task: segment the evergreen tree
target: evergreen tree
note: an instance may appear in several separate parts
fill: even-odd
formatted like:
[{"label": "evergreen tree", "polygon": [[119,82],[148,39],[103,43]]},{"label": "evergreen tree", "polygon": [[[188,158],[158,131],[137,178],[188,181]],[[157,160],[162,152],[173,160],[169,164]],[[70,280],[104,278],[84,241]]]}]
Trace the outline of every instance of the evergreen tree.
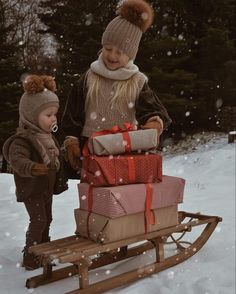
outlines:
[{"label": "evergreen tree", "polygon": [[7,37],[12,27],[6,25],[6,23],[3,4],[0,2],[0,63],[0,111],[1,115],[0,126],[0,147],[2,151],[3,142],[14,132],[18,124],[18,105],[19,99],[21,92],[19,80],[21,72],[19,68],[17,55],[17,51],[20,50],[17,44],[9,41]]},{"label": "evergreen tree", "polygon": [[[235,50],[233,44],[235,36],[235,22],[234,18],[235,4],[233,0],[181,0],[177,1],[171,0],[156,0],[151,2],[155,12],[154,24],[142,37],[136,61],[141,71],[145,72],[149,78],[149,82],[167,108],[173,120],[173,124],[169,131],[180,134],[193,129],[217,129],[219,125],[218,113],[223,105],[232,105],[235,94],[235,87],[232,74],[235,70]],[[69,92],[72,84],[89,66],[96,57],[97,53],[101,47],[101,36],[108,22],[115,17],[115,8],[118,1],[113,0],[83,1],[70,0],[66,1],[59,1],[45,0],[42,5],[44,12],[41,16],[41,20],[48,26],[47,32],[52,34],[58,42],[58,52],[61,66],[57,78],[60,82],[61,94],[64,100]]]},{"label": "evergreen tree", "polygon": [[48,26],[46,33],[52,34],[58,42],[58,52],[60,59],[60,67],[56,77],[60,84],[61,94],[64,99],[68,94],[72,83],[77,80],[81,73],[85,72],[88,68],[90,63],[95,60],[98,52],[101,48],[101,37],[104,29],[108,22],[113,18],[117,1],[114,0],[110,1],[106,0],[94,1],[90,0],[86,1],[75,1],[77,0],[60,1],[46,0],[41,5],[44,11],[40,16],[41,20]]},{"label": "evergreen tree", "polygon": [[232,72],[235,71],[235,49],[233,45],[234,38],[235,24],[234,11],[235,13],[235,3],[231,0],[202,1],[196,0],[191,1],[185,0],[176,1],[168,0],[153,1],[156,16],[152,31],[147,35],[145,35],[146,42],[142,43],[141,57],[138,60],[149,74],[151,84],[156,87],[160,97],[164,102],[174,120],[174,131],[180,133],[193,128],[198,129],[216,129],[219,125],[218,111],[223,104],[232,104],[235,96],[235,85],[233,85],[233,77]]}]

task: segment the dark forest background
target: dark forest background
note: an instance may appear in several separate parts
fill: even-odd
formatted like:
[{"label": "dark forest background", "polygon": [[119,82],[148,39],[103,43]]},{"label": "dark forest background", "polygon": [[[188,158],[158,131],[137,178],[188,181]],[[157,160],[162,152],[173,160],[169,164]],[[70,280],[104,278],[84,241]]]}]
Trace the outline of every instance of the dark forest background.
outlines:
[{"label": "dark forest background", "polygon": [[[227,131],[235,129],[236,90],[235,25],[235,0],[157,0],[149,2],[153,5],[155,12],[155,19],[152,27],[143,35],[135,63],[149,78],[149,82],[164,104],[173,120],[173,123],[164,136],[176,139],[183,138],[187,134],[202,131]],[[59,97],[61,102],[60,116],[72,85],[97,57],[97,53],[101,47],[101,36],[108,22],[115,17],[116,0],[70,0],[66,1],[42,0],[35,1],[23,0],[0,0],[0,149],[6,138],[14,132],[18,124],[18,103],[22,93],[21,81],[27,73],[35,73],[52,74],[56,79]]]}]

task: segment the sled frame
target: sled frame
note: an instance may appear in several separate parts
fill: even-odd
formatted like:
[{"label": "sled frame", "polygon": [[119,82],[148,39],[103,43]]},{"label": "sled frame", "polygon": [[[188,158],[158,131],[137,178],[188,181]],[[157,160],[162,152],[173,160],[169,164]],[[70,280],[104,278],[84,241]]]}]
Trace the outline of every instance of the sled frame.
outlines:
[{"label": "sled frame", "polygon": [[[33,288],[69,277],[74,275],[78,275],[79,285],[78,289],[68,292],[65,294],[96,293],[102,293],[109,290],[138,280],[176,265],[188,259],[201,249],[207,241],[215,229],[218,223],[222,221],[222,217],[203,215],[199,213],[192,213],[181,211],[178,214],[179,223],[178,225],[126,239],[105,244],[98,243],[75,235],[46,243],[33,246],[29,248],[29,252],[35,254],[41,261],[43,265],[43,274],[26,279],[26,288]],[[131,257],[139,255],[154,248],[156,255],[155,262],[104,280],[91,284],[89,282],[89,271],[93,269],[117,262]],[[182,233],[182,237],[185,232],[190,232],[192,228],[201,225],[205,225],[199,237],[192,243],[181,241],[181,237],[175,240],[172,234],[177,233]],[[164,248],[166,241],[170,236],[177,247],[177,253],[169,257],[165,257]],[[59,263],[70,263],[73,264],[53,271],[52,264],[53,260]],[[145,243],[128,248],[128,246],[141,241],[146,241]],[[183,246],[184,243],[190,246]]]}]

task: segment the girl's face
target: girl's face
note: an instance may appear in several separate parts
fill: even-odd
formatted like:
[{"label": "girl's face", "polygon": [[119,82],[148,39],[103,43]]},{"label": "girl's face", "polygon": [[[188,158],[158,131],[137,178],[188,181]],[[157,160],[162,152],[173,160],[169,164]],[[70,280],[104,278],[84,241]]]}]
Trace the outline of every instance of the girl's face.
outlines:
[{"label": "girl's face", "polygon": [[56,117],[58,110],[58,108],[54,106],[52,106],[45,109],[41,112],[40,113],[38,117],[38,124],[41,129],[48,133],[49,133],[53,130],[51,130],[52,125],[56,124],[57,122],[57,117]]},{"label": "girl's face", "polygon": [[110,44],[105,44],[102,49],[102,58],[105,65],[109,70],[116,70],[122,67],[126,66],[129,60],[129,57],[120,50],[117,46]]}]

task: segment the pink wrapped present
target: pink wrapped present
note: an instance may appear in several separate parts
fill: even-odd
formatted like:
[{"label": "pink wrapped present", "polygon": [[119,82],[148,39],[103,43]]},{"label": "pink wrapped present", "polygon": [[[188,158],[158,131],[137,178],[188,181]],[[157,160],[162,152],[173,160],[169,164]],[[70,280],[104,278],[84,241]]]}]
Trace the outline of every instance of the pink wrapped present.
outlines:
[{"label": "pink wrapped present", "polygon": [[[86,183],[78,184],[80,208],[84,210],[89,210],[93,212],[110,218],[114,218],[135,213],[146,211],[146,202],[148,194],[147,186],[144,184],[138,184],[126,185],[111,187],[92,187]],[[162,182],[150,184],[152,187],[152,193],[150,201],[150,209],[160,208],[181,203],[183,199],[185,180],[181,178],[169,176],[163,176]]]},{"label": "pink wrapped present", "polygon": [[94,186],[113,186],[129,184],[134,183],[147,183],[160,182],[162,179],[162,155],[150,153],[148,154],[117,155],[103,156],[89,155],[84,157],[82,161],[81,182],[86,182]]},{"label": "pink wrapped present", "polygon": [[142,234],[159,230],[168,227],[174,226],[178,224],[178,214],[177,205],[173,205],[168,207],[158,208],[154,210],[155,223],[147,225],[145,217],[143,212],[133,214],[111,219],[107,217],[94,213],[89,212],[81,209],[75,209],[76,233],[84,237],[86,237],[95,241],[104,243],[104,244],[115,241],[133,237]]},{"label": "pink wrapped present", "polygon": [[157,131],[154,129],[127,131],[120,132],[119,128],[116,133],[108,133],[112,131],[103,131],[95,133],[92,136],[88,141],[88,147],[91,154],[102,155],[108,155],[113,154],[111,155],[127,153],[133,151],[145,151],[156,148],[159,142],[158,139]]}]

